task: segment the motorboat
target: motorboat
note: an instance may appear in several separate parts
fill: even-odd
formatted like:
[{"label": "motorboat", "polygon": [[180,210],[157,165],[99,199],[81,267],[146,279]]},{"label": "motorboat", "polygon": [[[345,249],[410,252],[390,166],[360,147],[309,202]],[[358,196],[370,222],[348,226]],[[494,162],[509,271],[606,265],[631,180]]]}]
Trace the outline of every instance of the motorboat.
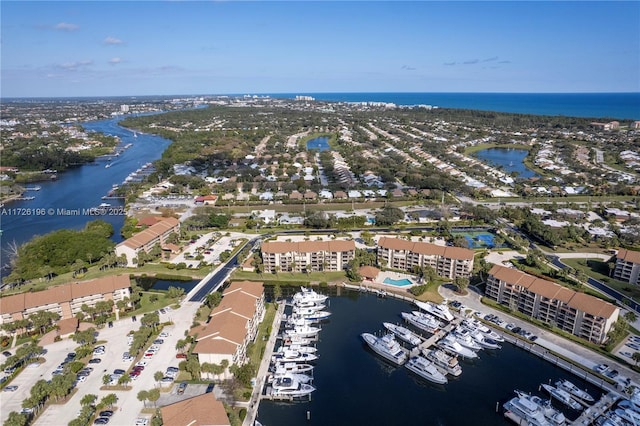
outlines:
[{"label": "motorboat", "polygon": [[469,330],[464,328],[470,335],[473,340],[477,343],[483,348],[488,349],[500,349],[501,347],[498,342],[488,337],[485,337],[486,335],[477,330]]},{"label": "motorboat", "polygon": [[297,316],[290,316],[285,322],[285,328],[290,329],[294,328],[297,326],[301,326],[310,325],[319,322],[319,321]]},{"label": "motorboat", "polygon": [[423,352],[427,359],[428,359],[434,363],[434,365],[446,373],[451,375],[455,377],[462,375],[462,370],[460,365],[456,356],[449,355],[442,350],[438,349],[430,349]]},{"label": "motorboat", "polygon": [[400,346],[400,345],[394,338],[394,334],[388,333],[381,337],[376,337],[375,335],[368,333],[362,333],[361,336],[370,348],[379,355],[395,364],[400,365],[404,364],[408,359],[407,350]]},{"label": "motorboat", "polygon": [[556,382],[555,385],[560,389],[562,389],[570,393],[573,397],[578,398],[584,402],[591,403],[595,402],[595,400],[589,393],[584,390],[579,389],[578,387],[569,380],[564,379]]},{"label": "motorboat", "polygon": [[320,331],[321,328],[307,325],[302,326],[296,326],[293,328],[285,331],[284,334],[288,337],[292,337],[296,336],[303,337],[309,337],[316,336]]},{"label": "motorboat", "polygon": [[410,330],[404,327],[390,323],[384,321],[383,326],[395,335],[400,339],[411,345],[416,346],[420,344],[423,340],[418,335],[414,333]]},{"label": "motorboat", "polygon": [[527,425],[534,426],[551,426],[551,424],[545,417],[541,407],[533,402],[527,397],[516,396],[505,403],[503,406],[506,411],[505,415],[512,413],[516,415],[518,419],[521,419],[525,421]]},{"label": "motorboat", "polygon": [[331,312],[319,310],[321,311],[314,310],[310,308],[296,308],[294,307],[293,311],[293,315],[314,321],[321,321],[327,319],[331,314]]},{"label": "motorboat", "polygon": [[311,364],[298,363],[290,362],[277,362],[272,366],[271,371],[276,374],[294,373],[299,374],[312,372],[315,367]]},{"label": "motorboat", "polygon": [[317,355],[310,353],[305,353],[297,351],[291,350],[285,350],[282,352],[275,353],[272,357],[272,362],[309,362],[314,361],[319,358]]},{"label": "motorboat", "polygon": [[571,409],[578,410],[582,409],[582,405],[571,397],[571,395],[566,391],[547,384],[542,384],[542,386],[551,396]]},{"label": "motorboat", "polygon": [[640,424],[640,413],[632,409],[627,408],[627,409],[618,408],[613,412],[622,419],[627,421],[630,422],[635,425]]},{"label": "motorboat", "polygon": [[454,318],[447,305],[444,303],[437,305],[433,303],[429,302],[414,301],[415,305],[421,309],[433,315],[438,318],[447,322],[451,322]]},{"label": "motorboat", "polygon": [[305,337],[295,336],[291,336],[293,337],[288,337],[284,339],[283,338],[282,345],[287,346],[296,345],[309,345],[313,343],[314,343],[315,339]]},{"label": "motorboat", "polygon": [[464,347],[451,335],[447,335],[437,343],[439,347],[451,353],[462,356],[463,358],[472,359],[478,358],[478,355],[472,350],[468,348]]},{"label": "motorboat", "polygon": [[309,375],[300,373],[291,373],[287,372],[281,373],[276,372],[271,375],[267,380],[268,383],[272,383],[281,378],[288,377],[301,383],[310,383],[313,381],[313,377]]},{"label": "motorboat", "polygon": [[497,342],[504,342],[504,338],[499,334],[487,326],[477,319],[467,318],[460,324],[469,330],[475,330],[479,331],[483,334],[485,338],[487,337]]},{"label": "motorboat", "polygon": [[472,338],[470,333],[468,331],[461,329],[456,329],[450,333],[461,345],[465,347],[474,351],[478,351],[482,349],[482,346]]},{"label": "motorboat", "polygon": [[402,312],[401,315],[403,319],[412,325],[424,331],[434,334],[438,331],[441,324],[436,318],[431,316],[427,314],[423,314],[419,316],[414,314],[419,311],[415,311],[411,313]]},{"label": "motorboat", "polygon": [[306,300],[297,300],[293,302],[293,308],[304,308],[318,311],[323,309],[327,306],[326,305],[322,303],[317,303],[312,301]]},{"label": "motorboat", "polygon": [[406,368],[423,378],[434,383],[441,384],[446,384],[448,381],[445,375],[440,372],[432,362],[421,356],[415,356],[410,359],[405,365]]},{"label": "motorboat", "polygon": [[300,397],[306,396],[316,390],[312,385],[301,383],[293,378],[288,376],[284,376],[275,379],[272,384],[273,395],[281,396]]},{"label": "motorboat", "polygon": [[322,295],[318,293],[311,289],[308,289],[304,287],[301,287],[301,291],[293,295],[293,299],[294,303],[300,302],[304,302],[323,303],[328,299],[328,296]]},{"label": "motorboat", "polygon": [[297,344],[291,344],[293,345],[285,346],[281,346],[278,351],[274,352],[277,354],[278,353],[283,353],[286,351],[296,351],[302,353],[315,353],[317,352],[317,348],[312,346],[308,346]]},{"label": "motorboat", "polygon": [[524,398],[528,398],[532,402],[538,405],[542,411],[546,419],[554,426],[564,426],[566,423],[566,418],[563,413],[552,406],[550,400],[542,398],[536,395],[531,395],[519,390],[515,390],[515,392],[519,397]]}]

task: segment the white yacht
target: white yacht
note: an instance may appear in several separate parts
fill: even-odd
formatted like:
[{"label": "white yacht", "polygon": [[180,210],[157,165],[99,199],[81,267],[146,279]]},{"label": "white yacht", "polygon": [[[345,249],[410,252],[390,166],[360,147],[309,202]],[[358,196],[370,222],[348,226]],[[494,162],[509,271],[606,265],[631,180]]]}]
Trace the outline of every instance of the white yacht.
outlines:
[{"label": "white yacht", "polygon": [[301,383],[294,379],[290,377],[281,377],[276,379],[275,379],[272,385],[273,394],[279,396],[284,396],[299,397],[306,396],[316,390],[312,385]]},{"label": "white yacht", "polygon": [[274,353],[283,353],[286,351],[296,351],[300,353],[315,353],[317,352],[317,348],[312,346],[308,346],[297,344],[291,344],[293,345],[286,346],[282,346]]},{"label": "white yacht", "polygon": [[481,332],[477,330],[471,330],[464,328],[462,328],[469,333],[472,339],[479,344],[482,348],[491,349],[500,349],[501,347],[497,342]]},{"label": "white yacht", "polygon": [[628,421],[635,425],[640,424],[640,413],[632,409],[627,408],[627,409],[618,408],[615,410],[615,414],[624,420]]},{"label": "white yacht", "polygon": [[487,337],[497,342],[504,342],[504,338],[499,334],[487,326],[477,319],[468,318],[463,321],[461,325],[465,327],[470,330],[474,329],[483,333],[485,338]]},{"label": "white yacht", "polygon": [[434,365],[443,371],[455,377],[462,375],[462,370],[460,365],[456,356],[449,355],[442,350],[438,349],[431,349],[424,351],[424,353],[428,359],[434,363]]},{"label": "white yacht", "polygon": [[313,377],[309,375],[300,373],[280,372],[276,372],[269,376],[267,380],[268,383],[272,383],[279,379],[287,377],[295,380],[300,383],[305,383],[305,384],[313,382]]},{"label": "white yacht", "polygon": [[296,336],[301,337],[315,337],[319,332],[321,328],[307,325],[302,326],[296,326],[292,329],[287,330],[283,333],[288,337],[292,337]]},{"label": "white yacht", "polygon": [[272,357],[272,362],[283,362],[285,363],[290,362],[309,362],[314,361],[319,358],[317,355],[310,353],[303,353],[298,351],[288,350],[284,350],[286,351],[275,353]]},{"label": "white yacht", "polygon": [[432,362],[421,356],[415,356],[410,359],[405,365],[406,368],[415,373],[421,377],[434,383],[441,384],[446,384],[448,381],[444,374],[441,373]]},{"label": "white yacht", "polygon": [[[414,311],[411,313],[402,312],[401,315],[403,319],[412,325],[420,329],[428,332],[434,334],[440,329],[441,323],[434,317],[427,314],[421,313],[417,311]],[[416,313],[420,314],[422,315],[416,315]]]},{"label": "white yacht", "polygon": [[270,370],[276,374],[294,373],[299,374],[313,372],[314,366],[310,364],[299,363],[289,362],[276,362]]},{"label": "white yacht", "polygon": [[382,337],[377,337],[369,333],[362,333],[361,336],[370,348],[375,352],[386,359],[398,365],[401,365],[405,363],[408,357],[406,349],[402,348],[398,342],[394,338],[394,334],[386,334]]},{"label": "white yacht", "polygon": [[[530,400],[535,403],[541,408],[544,415],[547,420],[554,426],[562,426],[566,425],[566,418],[562,412],[554,408],[551,404],[550,400],[542,398],[536,395],[531,395]],[[516,390],[516,393],[520,396],[524,395],[524,393]]]},{"label": "white yacht", "polygon": [[296,293],[293,297],[294,303],[300,302],[304,302],[323,303],[328,299],[328,296],[322,295],[318,293],[311,289],[308,289],[304,287],[301,287],[301,292]]},{"label": "white yacht", "polygon": [[445,303],[438,305],[428,302],[414,301],[415,304],[421,309],[447,322],[451,322],[454,318],[448,307]]},{"label": "white yacht", "polygon": [[314,339],[303,337],[297,336],[294,336],[283,339],[282,343],[284,346],[299,345],[309,345],[313,343]]},{"label": "white yacht", "polygon": [[550,394],[552,398],[554,398],[565,405],[575,410],[579,410],[582,409],[582,405],[572,398],[570,394],[564,390],[555,387],[547,384],[542,384],[542,387]]},{"label": "white yacht", "polygon": [[384,321],[383,325],[385,328],[394,334],[400,339],[414,346],[419,345],[423,340],[418,335],[414,333],[410,330],[404,327],[390,323]]},{"label": "white yacht", "polygon": [[438,346],[445,350],[450,352],[462,356],[463,358],[474,359],[479,357],[473,350],[462,346],[452,335],[447,335],[437,343]]},{"label": "white yacht", "polygon": [[296,308],[294,307],[293,311],[293,315],[298,317],[302,317],[310,320],[319,321],[326,319],[332,314],[327,311],[318,310],[314,310],[311,308]]},{"label": "white yacht", "polygon": [[467,331],[459,328],[449,333],[463,346],[474,351],[478,351],[482,349],[482,346],[472,338],[470,333]]},{"label": "white yacht", "polygon": [[554,384],[560,389],[562,389],[568,392],[574,397],[578,398],[583,401],[589,403],[593,403],[595,400],[589,393],[584,390],[579,389],[575,384],[568,380],[564,379],[565,380],[559,380]]},{"label": "white yacht", "polygon": [[521,419],[525,421],[527,425],[534,426],[551,426],[551,423],[548,422],[539,406],[526,397],[517,396],[506,402],[503,406],[506,410],[505,415],[512,413],[516,415],[518,419]]},{"label": "white yacht", "polygon": [[326,305],[322,303],[317,303],[312,301],[304,300],[294,300],[293,305],[294,309],[297,308],[304,308],[317,311],[324,309]]}]

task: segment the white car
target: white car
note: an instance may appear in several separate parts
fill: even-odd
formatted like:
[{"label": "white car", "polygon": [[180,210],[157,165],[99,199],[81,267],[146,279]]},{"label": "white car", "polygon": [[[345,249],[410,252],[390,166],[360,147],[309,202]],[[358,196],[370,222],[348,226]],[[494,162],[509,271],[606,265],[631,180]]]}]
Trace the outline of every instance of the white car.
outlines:
[{"label": "white car", "polygon": [[163,333],[162,331],[159,335],[160,338],[165,338],[169,336],[169,334],[168,333],[163,331]]},{"label": "white car", "polygon": [[148,363],[148,362],[144,360],[141,360],[136,363],[136,366],[143,366],[143,367],[147,365]]},{"label": "white car", "polygon": [[148,418],[144,418],[140,417],[142,418],[137,418],[135,422],[135,426],[147,426],[149,422],[149,420]]}]

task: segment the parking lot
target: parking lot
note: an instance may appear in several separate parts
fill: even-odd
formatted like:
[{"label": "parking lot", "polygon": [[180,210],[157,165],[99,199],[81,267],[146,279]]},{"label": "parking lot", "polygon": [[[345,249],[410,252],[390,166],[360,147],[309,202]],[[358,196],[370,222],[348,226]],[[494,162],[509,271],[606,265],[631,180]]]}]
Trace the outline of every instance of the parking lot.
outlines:
[{"label": "parking lot", "polygon": [[[177,341],[184,336],[184,331],[190,327],[193,316],[199,304],[184,302],[179,310],[170,310],[160,314],[161,322],[174,321],[173,325],[166,326],[163,331],[167,333],[154,356],[146,360],[146,364],[138,377],[130,382],[131,390],[125,391],[117,391],[103,387],[103,376],[119,369],[127,372],[137,362],[133,360],[123,360],[123,353],[129,351],[129,343],[125,337],[130,331],[139,329],[140,321],[133,322],[129,317],[113,322],[113,327],[101,329],[97,338],[100,345],[104,345],[104,353],[92,357],[101,359],[100,363],[87,364],[92,370],[83,381],[77,383],[77,390],[65,404],[52,404],[42,413],[34,424],[39,425],[58,425],[67,424],[77,416],[81,408],[80,400],[87,394],[98,395],[98,400],[111,393],[115,393],[118,398],[117,407],[108,424],[123,425],[134,425],[144,407],[142,402],[137,400],[137,393],[141,390],[148,390],[158,385],[153,376],[156,371],[165,372],[168,366],[178,366],[180,360],[175,358],[176,353],[175,346]],[[32,385],[40,379],[50,380],[54,372],[70,352],[74,352],[78,345],[67,337],[61,341],[48,345],[44,363],[36,367],[27,367],[15,377],[11,384],[19,387],[14,392],[1,392],[2,408],[0,415],[0,421],[5,422],[10,412],[22,410],[22,401],[29,396]],[[188,386],[183,395],[197,395],[198,387]],[[168,384],[165,389],[172,390],[172,384]]]},{"label": "parking lot", "polygon": [[[182,252],[170,261],[175,264],[181,263],[185,263],[188,268],[195,268],[202,262],[206,262],[210,264],[220,264],[220,254],[225,251],[233,251],[235,245],[235,241],[243,237],[243,234],[233,233],[227,236],[226,235],[217,237],[218,232],[211,232],[203,235],[185,248]],[[195,259],[199,254],[203,256],[202,260]]]}]

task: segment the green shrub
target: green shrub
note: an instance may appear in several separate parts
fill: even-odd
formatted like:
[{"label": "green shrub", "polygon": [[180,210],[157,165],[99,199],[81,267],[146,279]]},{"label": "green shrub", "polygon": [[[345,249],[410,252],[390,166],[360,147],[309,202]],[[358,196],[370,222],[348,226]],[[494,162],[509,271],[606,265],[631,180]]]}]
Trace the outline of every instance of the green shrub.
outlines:
[{"label": "green shrub", "polygon": [[[239,412],[239,417],[242,422],[245,418],[247,413],[247,410],[244,408],[242,408]],[[250,398],[251,394],[249,391],[249,396]]]}]

